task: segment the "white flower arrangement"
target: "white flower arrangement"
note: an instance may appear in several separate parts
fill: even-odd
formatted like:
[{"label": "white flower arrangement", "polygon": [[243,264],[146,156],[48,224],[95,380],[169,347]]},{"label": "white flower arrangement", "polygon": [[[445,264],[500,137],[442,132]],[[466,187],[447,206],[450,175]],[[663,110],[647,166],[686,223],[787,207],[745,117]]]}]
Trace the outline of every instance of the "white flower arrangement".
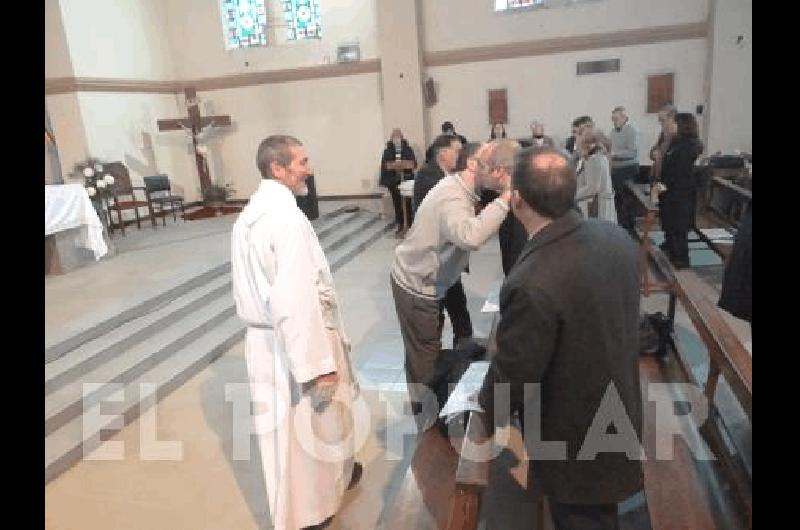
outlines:
[{"label": "white flower arrangement", "polygon": [[107,185],[106,181],[101,179],[98,179],[95,183],[98,189],[104,189]]},{"label": "white flower arrangement", "polygon": [[111,185],[113,185],[115,181],[113,176],[109,174],[105,174],[107,175],[104,175],[103,180],[106,184]]},{"label": "white flower arrangement", "polygon": [[90,186],[86,188],[87,194],[88,192],[89,197],[94,197],[97,193],[96,189],[93,187]]},{"label": "white flower arrangement", "polygon": [[93,177],[95,173],[93,169],[90,167],[86,167],[83,171],[83,175],[87,178],[89,178]]}]

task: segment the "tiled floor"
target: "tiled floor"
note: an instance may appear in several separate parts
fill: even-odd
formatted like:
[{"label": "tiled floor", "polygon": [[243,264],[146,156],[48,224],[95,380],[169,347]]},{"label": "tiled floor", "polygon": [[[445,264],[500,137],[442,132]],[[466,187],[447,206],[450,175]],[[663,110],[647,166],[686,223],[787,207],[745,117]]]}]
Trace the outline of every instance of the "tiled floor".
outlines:
[{"label": "tiled floor", "polygon": [[[252,529],[269,527],[264,487],[255,444],[249,461],[232,460],[232,404],[225,401],[225,384],[247,381],[241,343],[158,404],[156,412],[134,421],[112,439],[125,443],[125,459],[120,461],[83,461],[46,487],[47,527],[52,529],[165,528]],[[353,357],[372,416],[370,436],[358,454],[367,467],[362,486],[348,497],[336,524],[342,529],[376,529],[384,506],[394,495],[413,450],[413,436],[403,436],[403,432],[413,432],[413,423],[403,415],[405,392],[402,345],[390,290],[388,272],[393,250],[398,240],[390,233],[336,272],[335,279],[349,336],[354,345]],[[195,233],[179,235],[161,230],[146,234],[129,233],[124,250],[114,260],[132,259],[131,271],[141,267],[157,247],[161,261],[179,268],[188,244],[196,252],[218,252],[223,257],[227,244],[219,245],[235,216],[226,216],[203,228],[197,223]],[[500,276],[499,253],[496,240],[472,258],[472,272],[463,278],[477,334],[488,333],[492,315],[479,313],[488,290],[497,284]],[[146,424],[155,418],[158,440],[181,442],[182,458],[175,461],[146,461],[138,454]],[[110,269],[111,260],[50,281],[52,293],[73,288],[75,284],[98,278],[102,282],[114,282],[100,269]],[[59,308],[51,308],[51,322],[61,315],[73,314],[66,298]],[[321,213],[338,208],[342,204],[321,202]],[[373,200],[360,206],[378,212],[381,206]],[[444,335],[447,346],[452,341],[448,323]],[[102,306],[102,298],[93,303]]]},{"label": "tiled floor", "polygon": [[[233,405],[225,399],[225,385],[246,382],[243,346],[239,344],[158,404],[156,409],[136,420],[111,439],[125,443],[125,458],[118,461],[83,461],[46,486],[46,528],[51,529],[171,529],[247,530],[270,528],[264,485],[255,443],[251,443],[250,460],[233,460]],[[390,232],[334,274],[348,334],[353,344],[353,358],[371,414],[368,437],[357,456],[366,466],[361,486],[348,495],[333,528],[362,530],[380,528],[380,516],[397,491],[414,448],[413,436],[402,435],[413,430],[412,421],[402,413],[405,400],[402,344],[389,286],[389,267],[397,240]],[[499,249],[496,238],[470,259],[470,271],[463,279],[476,336],[487,336],[493,315],[480,312],[487,294],[498,286],[501,276]],[[152,448],[154,440],[180,442],[182,454],[175,460],[145,460],[139,452],[145,443]],[[161,259],[169,261],[172,250],[186,252],[182,245],[191,245],[193,252],[221,252],[225,249],[206,249],[206,242],[213,247],[216,236],[211,233],[163,247]],[[643,300],[643,310],[666,310],[665,299],[654,296]],[[133,237],[127,243],[145,256],[150,243]],[[691,323],[680,311],[677,324],[691,334]],[[322,214],[341,205],[323,202],[319,204]],[[444,333],[445,347],[449,346],[452,335],[448,324]],[[364,206],[373,211],[381,211],[377,200]],[[101,283],[114,280],[88,271],[86,277],[99,276]]]}]

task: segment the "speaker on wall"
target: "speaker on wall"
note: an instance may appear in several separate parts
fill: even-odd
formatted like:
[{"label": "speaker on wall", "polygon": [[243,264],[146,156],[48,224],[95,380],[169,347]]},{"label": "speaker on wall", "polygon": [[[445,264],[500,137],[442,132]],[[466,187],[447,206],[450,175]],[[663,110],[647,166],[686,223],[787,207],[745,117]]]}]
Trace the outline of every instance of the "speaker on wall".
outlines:
[{"label": "speaker on wall", "polygon": [[426,106],[430,107],[434,105],[438,102],[438,98],[435,84],[433,79],[429,77],[424,84],[423,95]]}]

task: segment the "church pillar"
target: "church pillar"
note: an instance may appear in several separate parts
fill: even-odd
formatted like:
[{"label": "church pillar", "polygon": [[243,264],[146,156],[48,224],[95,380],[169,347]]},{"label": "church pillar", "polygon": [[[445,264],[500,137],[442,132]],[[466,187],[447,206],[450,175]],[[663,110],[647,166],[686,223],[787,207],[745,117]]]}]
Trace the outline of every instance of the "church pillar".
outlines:
[{"label": "church pillar", "polygon": [[382,109],[384,141],[388,141],[392,128],[399,127],[414,150],[420,164],[424,158],[426,144],[424,118],[425,113],[422,88],[422,61],[421,38],[418,25],[419,7],[418,0],[386,1],[376,1],[378,37],[381,64]]},{"label": "church pillar", "polygon": [[709,17],[708,48],[705,89],[706,108],[704,112],[703,127],[704,138],[709,154],[721,150],[728,152],[733,150],[752,151],[752,0],[709,0]]},{"label": "church pillar", "polygon": [[45,184],[64,184],[63,175],[59,159],[57,144],[56,145],[52,126],[47,108],[47,103],[45,102],[45,168]]}]

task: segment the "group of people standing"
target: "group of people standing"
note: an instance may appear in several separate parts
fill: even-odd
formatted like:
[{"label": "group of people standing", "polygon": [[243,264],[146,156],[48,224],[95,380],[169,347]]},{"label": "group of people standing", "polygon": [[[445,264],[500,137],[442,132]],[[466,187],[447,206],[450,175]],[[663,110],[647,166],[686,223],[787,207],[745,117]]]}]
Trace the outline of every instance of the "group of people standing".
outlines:
[{"label": "group of people standing", "polygon": [[657,113],[661,129],[658,139],[649,154],[653,163],[649,174],[643,174],[638,161],[638,133],[632,125],[623,106],[612,110],[613,128],[608,137],[597,129],[589,116],[577,117],[572,124],[572,134],[565,147],[571,151],[571,161],[577,172],[579,184],[576,199],[585,216],[596,217],[617,223],[627,230],[633,231],[636,207],[635,200],[627,187],[629,181],[650,184],[654,199],[658,202],[664,239],[661,248],[676,268],[690,267],[688,248],[688,234],[695,224],[696,193],[695,162],[703,150],[703,145],[699,138],[697,119],[690,113],[678,112],[674,106],[667,104]]},{"label": "group of people standing", "polygon": [[[585,218],[621,219],[617,196],[624,181],[635,176],[638,165],[635,137],[623,109],[617,108],[610,140],[594,128],[590,118],[576,120],[571,155],[546,144],[540,123],[532,127],[531,147],[523,150],[519,142],[501,136],[486,142],[468,143],[448,121],[428,150],[426,163],[415,179],[415,219],[405,239],[398,245],[388,275],[403,340],[408,395],[420,432],[432,426],[439,411],[431,397],[442,343],[443,310],[450,312],[458,340],[470,338],[472,331],[460,276],[468,268],[469,254],[505,228],[505,252],[513,242],[515,256],[503,256],[505,279],[500,295],[500,322],[496,337],[498,347],[479,397],[480,406],[492,418],[495,383],[510,384],[511,410],[540,409],[543,440],[564,440],[570,449],[557,461],[533,461],[534,473],[551,502],[556,528],[570,528],[576,520],[591,521],[595,528],[616,528],[616,504],[642,488],[641,463],[627,451],[603,452],[588,460],[576,455],[608,388],[614,388],[637,438],[641,439],[642,401],[638,372],[639,282],[636,245],[617,224]],[[271,518],[276,529],[320,529],[328,527],[346,492],[358,484],[364,470],[354,458],[353,431],[357,425],[352,406],[361,398],[330,268],[311,224],[298,208],[295,197],[307,195],[311,164],[302,141],[278,134],[262,140],[255,160],[263,180],[235,223],[231,241],[233,290],[238,316],[247,324],[245,354]],[[664,110],[663,135],[651,154],[656,164],[655,177],[666,186],[660,200],[672,258],[683,258],[691,164],[700,152],[694,117]],[[401,199],[397,186],[417,168],[414,152],[396,129],[384,152],[383,161],[410,160],[409,169],[391,170],[382,166],[381,183],[391,189],[396,208]],[[541,392],[531,396],[524,387],[530,383],[541,385]],[[504,424],[509,418],[501,416],[490,420],[491,426]]]},{"label": "group of people standing", "polygon": [[[585,218],[597,218],[616,223],[632,233],[635,227],[636,201],[627,186],[628,181],[651,184],[659,204],[664,241],[660,246],[676,268],[689,267],[688,234],[694,225],[695,195],[694,164],[704,147],[698,137],[698,123],[692,114],[678,112],[670,103],[659,111],[658,117],[661,129],[658,139],[650,151],[652,166],[649,174],[642,173],[639,162],[639,133],[631,123],[625,107],[615,107],[610,115],[613,127],[607,135],[587,116],[581,116],[572,121],[572,133],[562,149],[576,173],[578,186],[575,198],[575,205]],[[412,169],[401,172],[388,169],[385,163],[400,159],[413,161],[416,169],[416,156],[399,129],[395,129],[382,156],[381,184],[389,189],[394,203],[398,232],[412,221],[404,218],[399,188],[400,181],[415,178]],[[456,154],[446,151],[443,165],[436,161],[433,144],[426,150],[426,166],[417,174],[412,208],[407,214],[411,219],[426,190],[454,167]],[[510,214],[499,232],[503,261],[503,271],[507,275],[524,244],[524,233],[518,221]],[[530,125],[531,137],[517,140],[522,147],[556,147],[553,138],[544,134],[544,124],[534,120]],[[447,121],[442,126],[442,135],[452,138],[453,150],[466,144],[466,138],[456,132],[452,122]],[[488,140],[505,139],[507,135],[503,123],[494,123]],[[487,189],[481,193],[483,206],[497,196]]]},{"label": "group of people standing", "polygon": [[[456,155],[456,170],[446,170],[459,141],[444,134],[434,141],[431,155],[444,176],[421,197],[411,229],[396,248],[389,279],[404,346],[408,398],[420,432],[434,425],[439,411],[434,392],[442,375],[435,369],[442,353],[442,312],[471,255],[499,231],[509,217],[523,228],[523,245],[501,288],[497,347],[478,398],[490,429],[508,423],[510,411],[540,410],[542,439],[563,441],[569,448],[560,459],[532,461],[533,471],[550,501],[556,528],[573,528],[578,520],[597,528],[617,528],[617,503],[642,489],[641,462],[622,451],[602,453],[591,459],[579,459],[575,453],[585,439],[605,393],[614,386],[637,438],[641,436],[641,398],[638,368],[639,279],[636,243],[616,224],[583,218],[575,206],[578,178],[566,155],[551,147],[522,148],[517,141],[503,138],[464,145]],[[495,389],[510,386],[510,403],[495,410]],[[541,385],[541,393],[529,393],[528,384]],[[489,200],[482,191],[494,192]]]}]

